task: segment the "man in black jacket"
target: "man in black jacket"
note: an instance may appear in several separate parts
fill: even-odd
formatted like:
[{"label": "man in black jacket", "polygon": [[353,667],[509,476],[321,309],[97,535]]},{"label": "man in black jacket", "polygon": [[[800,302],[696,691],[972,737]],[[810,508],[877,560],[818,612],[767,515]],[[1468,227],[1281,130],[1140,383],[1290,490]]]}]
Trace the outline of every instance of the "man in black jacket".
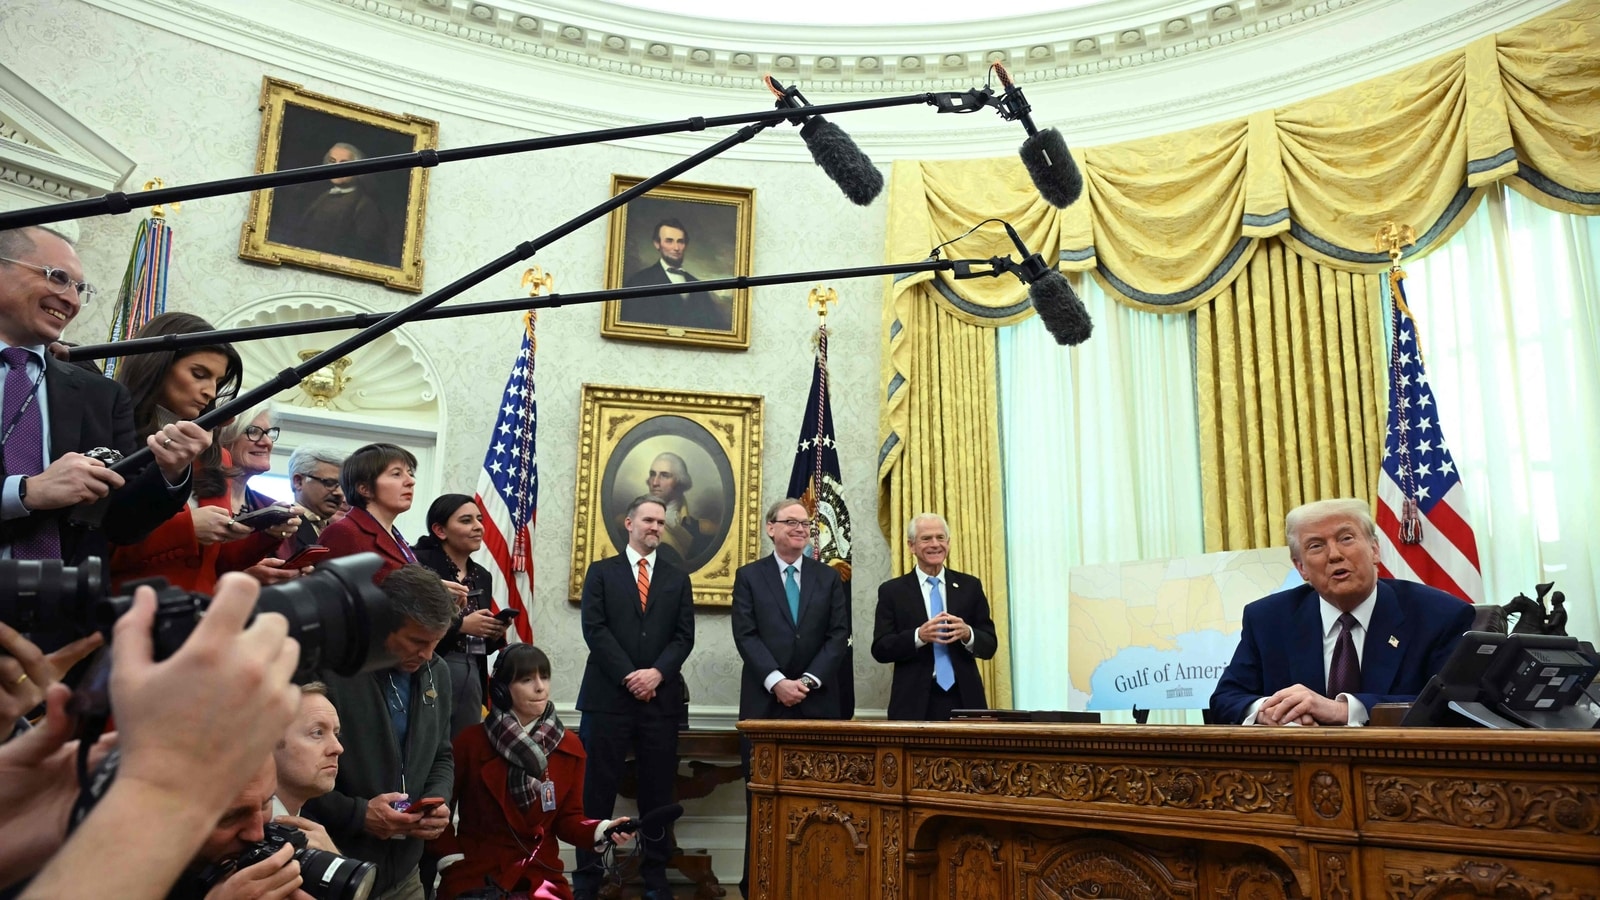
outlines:
[{"label": "man in black jacket", "polygon": [[[447,666],[433,652],[453,620],[456,606],[437,575],[425,567],[411,563],[390,573],[380,585],[393,606],[399,627],[385,639],[385,646],[398,662],[394,667],[345,678],[327,671],[322,678],[343,726],[345,748],[334,790],[306,802],[303,815],[322,824],[345,855],[375,863],[379,867],[374,900],[420,900],[424,895],[418,872],[424,841],[438,837],[450,821],[454,770],[451,742],[452,686]],[[426,812],[416,812],[428,798],[445,801]]]},{"label": "man in black jacket", "polygon": [[[106,541],[133,545],[184,507],[190,493],[189,468],[196,456],[210,445],[211,434],[190,422],[169,423],[146,440],[155,462],[126,480],[84,453],[102,447],[127,455],[138,448],[130,396],[122,385],[51,357],[48,351],[92,294],[72,244],[55,232],[35,227],[0,232],[0,381],[5,385],[0,403],[0,478],[0,544],[18,559],[62,559],[70,565],[107,553]],[[101,531],[92,531],[70,521],[73,508],[110,496]],[[51,635],[35,641],[50,649],[62,642]]]},{"label": "man in black jacket", "polygon": [[[640,815],[673,803],[680,712],[685,701],[680,669],[694,644],[693,595],[689,576],[657,556],[665,521],[665,506],[659,498],[643,495],[630,502],[625,519],[629,540],[622,554],[592,563],[586,574],[581,606],[582,630],[590,651],[577,703],[582,715],[580,734],[588,759],[584,789],[584,815],[599,819],[611,818],[625,760],[631,750],[636,758]],[[665,834],[641,832],[646,900],[670,900],[671,890],[665,871],[671,848]],[[591,900],[598,895],[601,877],[597,856],[588,848],[580,848],[573,880],[576,900]]]},{"label": "man in black jacket", "polygon": [[908,527],[908,545],[918,564],[911,572],[883,583],[879,588],[871,653],[878,662],[895,665],[886,717],[892,720],[948,720],[954,708],[987,708],[986,694],[975,660],[993,658],[998,647],[997,634],[980,579],[944,567],[949,550],[948,525],[939,514],[922,513],[912,519]]}]

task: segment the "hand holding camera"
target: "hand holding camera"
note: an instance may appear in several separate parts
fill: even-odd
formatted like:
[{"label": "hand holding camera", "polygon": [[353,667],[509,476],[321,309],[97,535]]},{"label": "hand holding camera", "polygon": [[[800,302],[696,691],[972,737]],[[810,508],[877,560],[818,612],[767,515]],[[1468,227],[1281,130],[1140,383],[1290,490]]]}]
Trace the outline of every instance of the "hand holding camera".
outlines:
[{"label": "hand holding camera", "polygon": [[[71,741],[72,723],[65,709],[70,692],[64,685],[52,685],[47,692],[46,716],[40,726],[0,746],[0,808],[5,814],[0,817],[0,886],[12,884],[37,872],[59,849],[66,837],[68,819],[79,788],[75,766],[78,741]],[[89,766],[97,765],[114,744],[115,735],[106,735],[90,750]]]},{"label": "hand holding camera", "polygon": [[288,621],[279,614],[259,614],[247,628],[260,588],[252,578],[231,572],[221,578],[209,609],[175,653],[159,664],[154,658],[155,591],[148,587],[138,589],[131,609],[116,622],[110,689],[122,740],[119,783],[136,782],[209,809],[222,809],[258,769],[298,709],[300,692],[290,681],[300,658],[299,643],[287,637]]},{"label": "hand holding camera", "polygon": [[252,857],[247,861],[246,857],[263,845],[258,844],[240,858],[236,870],[224,880],[214,885],[205,895],[205,900],[283,900],[288,897],[297,900],[313,900],[299,889],[303,881],[300,864],[295,860],[295,845],[284,843],[271,849],[258,859]]}]

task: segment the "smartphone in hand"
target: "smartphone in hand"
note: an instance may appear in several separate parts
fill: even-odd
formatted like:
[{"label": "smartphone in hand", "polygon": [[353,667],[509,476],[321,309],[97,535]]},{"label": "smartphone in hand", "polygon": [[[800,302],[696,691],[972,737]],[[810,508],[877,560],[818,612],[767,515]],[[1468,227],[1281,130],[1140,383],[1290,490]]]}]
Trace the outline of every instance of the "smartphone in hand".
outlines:
[{"label": "smartphone in hand", "polygon": [[329,549],[320,545],[309,545],[285,560],[281,567],[287,569],[297,569],[314,564],[331,553]]},{"label": "smartphone in hand", "polygon": [[509,623],[521,614],[520,610],[512,608],[507,608],[501,610],[494,614],[494,618],[502,622]]}]

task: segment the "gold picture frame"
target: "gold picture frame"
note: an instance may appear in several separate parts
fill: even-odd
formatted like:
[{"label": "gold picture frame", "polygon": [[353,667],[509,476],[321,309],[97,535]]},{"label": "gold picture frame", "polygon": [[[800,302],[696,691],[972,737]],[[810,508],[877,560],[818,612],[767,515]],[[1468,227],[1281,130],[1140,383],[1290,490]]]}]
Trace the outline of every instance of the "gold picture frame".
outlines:
[{"label": "gold picture frame", "polygon": [[[240,239],[239,254],[243,259],[275,265],[290,264],[378,282],[395,289],[421,293],[423,286],[422,245],[430,170],[420,167],[253,192]],[[433,120],[391,113],[304,90],[300,85],[264,76],[259,105],[262,116],[256,163],[257,174],[350,159],[393,155],[438,147],[439,124]]]},{"label": "gold picture frame", "polygon": [[[696,605],[731,606],[734,570],[757,557],[759,549],[763,398],[757,395],[687,392],[584,384],[582,394],[570,599],[578,603],[590,564],[620,552],[627,542],[623,513],[633,498],[649,492],[648,475],[655,462],[672,469],[682,487],[660,489],[669,502],[668,525],[657,553],[690,573]],[[675,464],[662,456],[678,456]]]},{"label": "gold picture frame", "polygon": [[[660,186],[611,213],[606,259],[605,283],[607,290],[638,285],[725,278],[751,274],[755,189],[673,181]],[[750,301],[748,288],[724,292],[689,292],[658,297],[606,301],[603,305],[601,333],[603,337],[729,349],[749,349]],[[634,176],[612,175],[611,196],[615,196],[644,180]],[[675,247],[678,252],[675,274],[667,274]]]}]

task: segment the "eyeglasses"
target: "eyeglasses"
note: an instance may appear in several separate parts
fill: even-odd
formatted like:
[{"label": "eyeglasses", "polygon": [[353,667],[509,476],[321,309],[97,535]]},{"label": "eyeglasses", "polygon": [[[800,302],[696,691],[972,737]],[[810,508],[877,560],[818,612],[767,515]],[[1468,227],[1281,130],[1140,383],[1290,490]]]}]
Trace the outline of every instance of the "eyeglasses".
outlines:
[{"label": "eyeglasses", "polygon": [[253,425],[245,427],[243,434],[250,442],[259,442],[264,437],[273,441],[277,440],[281,432],[280,428],[275,426],[264,429]]},{"label": "eyeglasses", "polygon": [[308,475],[304,475],[307,480],[314,481],[322,485],[326,490],[340,490],[342,486],[339,478],[324,478]]},{"label": "eyeglasses", "polygon": [[68,288],[74,288],[82,303],[88,303],[96,292],[96,288],[87,282],[81,281],[74,282],[69,273],[59,268],[31,263],[7,257],[0,257],[0,262],[6,262],[41,271],[55,293],[64,294]]},{"label": "eyeglasses", "polygon": [[809,529],[811,525],[811,521],[807,519],[800,519],[788,518],[786,519],[775,520],[770,524],[792,529],[798,527],[805,527]]}]

